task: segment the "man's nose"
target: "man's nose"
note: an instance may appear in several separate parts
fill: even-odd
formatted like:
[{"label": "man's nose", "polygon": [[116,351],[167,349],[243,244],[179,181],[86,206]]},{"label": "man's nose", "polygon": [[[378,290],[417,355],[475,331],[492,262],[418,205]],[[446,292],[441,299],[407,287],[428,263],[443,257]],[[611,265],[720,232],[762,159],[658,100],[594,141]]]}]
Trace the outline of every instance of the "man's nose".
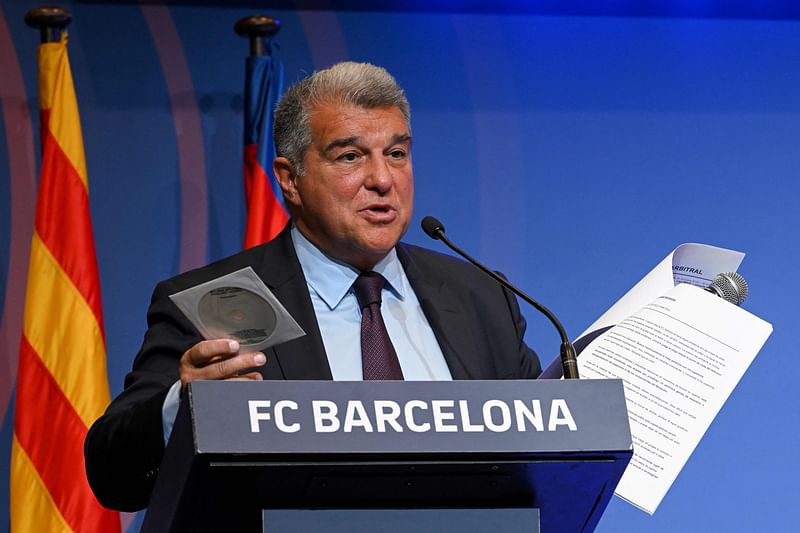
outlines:
[{"label": "man's nose", "polygon": [[379,192],[384,193],[388,192],[392,187],[394,182],[393,170],[388,162],[382,156],[371,160],[368,170],[368,174],[365,181],[365,186],[369,189],[373,189]]}]

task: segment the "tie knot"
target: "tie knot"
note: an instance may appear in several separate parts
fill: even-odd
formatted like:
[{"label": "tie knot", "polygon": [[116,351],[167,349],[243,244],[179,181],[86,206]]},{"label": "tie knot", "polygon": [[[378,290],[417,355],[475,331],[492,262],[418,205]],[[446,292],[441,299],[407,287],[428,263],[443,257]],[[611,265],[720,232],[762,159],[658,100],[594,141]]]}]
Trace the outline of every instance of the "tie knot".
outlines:
[{"label": "tie knot", "polygon": [[381,304],[381,292],[385,284],[385,278],[380,274],[373,271],[362,272],[353,284],[354,291],[360,307],[363,308],[376,303]]}]

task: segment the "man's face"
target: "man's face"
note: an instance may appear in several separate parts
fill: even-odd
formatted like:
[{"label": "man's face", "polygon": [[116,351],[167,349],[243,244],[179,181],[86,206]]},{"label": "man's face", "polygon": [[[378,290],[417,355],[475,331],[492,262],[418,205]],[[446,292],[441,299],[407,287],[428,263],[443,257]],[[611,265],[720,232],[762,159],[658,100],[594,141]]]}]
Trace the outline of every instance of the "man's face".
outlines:
[{"label": "man's face", "polygon": [[363,270],[369,269],[395,246],[408,227],[413,207],[413,179],[410,132],[402,113],[396,108],[381,108],[367,109],[350,105],[328,104],[316,107],[311,114],[312,143],[305,156],[305,176],[293,176],[285,159],[277,157],[274,169],[284,192],[285,201],[291,205],[295,224],[302,233],[328,255]]}]

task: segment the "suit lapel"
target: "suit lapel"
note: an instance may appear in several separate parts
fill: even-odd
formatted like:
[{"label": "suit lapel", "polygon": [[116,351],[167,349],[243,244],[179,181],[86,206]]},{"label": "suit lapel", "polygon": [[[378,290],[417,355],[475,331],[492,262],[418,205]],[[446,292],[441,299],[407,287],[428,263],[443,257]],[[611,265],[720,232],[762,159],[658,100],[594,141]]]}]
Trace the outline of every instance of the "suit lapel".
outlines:
[{"label": "suit lapel", "polygon": [[465,315],[464,304],[464,295],[447,280],[445,272],[435,271],[425,267],[414,258],[414,249],[401,244],[397,246],[398,256],[442,351],[453,378],[457,380],[474,379],[492,379],[492,374],[482,363],[483,359],[477,351],[474,336],[474,328],[476,324]]},{"label": "suit lapel", "polygon": [[[254,266],[255,271],[306,333],[303,337],[272,347],[267,355],[276,360],[282,379],[293,380],[331,380],[332,376],[305,278],[295,253],[290,234],[290,223],[273,241],[265,245],[260,264]],[[273,375],[266,375],[266,379],[271,379]]]}]

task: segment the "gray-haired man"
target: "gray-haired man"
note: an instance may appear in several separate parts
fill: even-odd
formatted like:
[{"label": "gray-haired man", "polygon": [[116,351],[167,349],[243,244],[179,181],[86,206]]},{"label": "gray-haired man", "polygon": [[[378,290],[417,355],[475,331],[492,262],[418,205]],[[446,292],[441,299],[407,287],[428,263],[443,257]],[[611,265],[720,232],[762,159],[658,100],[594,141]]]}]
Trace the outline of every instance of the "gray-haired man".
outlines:
[{"label": "gray-haired man", "polygon": [[[523,342],[525,325],[513,296],[463,261],[399,242],[409,226],[413,207],[412,143],[409,105],[402,90],[384,68],[348,62],[320,71],[289,89],[276,109],[274,132],[278,156],[273,167],[292,219],[275,240],[163,282],[156,287],[148,314],[148,331],[121,393],[92,427],[85,443],[88,479],[102,504],[128,512],[146,507],[155,480],[183,386],[196,379],[263,380],[303,379],[370,380],[362,364],[362,308],[352,286],[360,277],[381,276],[381,315],[396,358],[397,376],[409,380],[486,379],[536,378],[540,371],[538,358]],[[258,353],[239,353],[239,344],[233,339],[204,340],[167,296],[247,266],[251,266],[306,332],[305,336]]]}]

